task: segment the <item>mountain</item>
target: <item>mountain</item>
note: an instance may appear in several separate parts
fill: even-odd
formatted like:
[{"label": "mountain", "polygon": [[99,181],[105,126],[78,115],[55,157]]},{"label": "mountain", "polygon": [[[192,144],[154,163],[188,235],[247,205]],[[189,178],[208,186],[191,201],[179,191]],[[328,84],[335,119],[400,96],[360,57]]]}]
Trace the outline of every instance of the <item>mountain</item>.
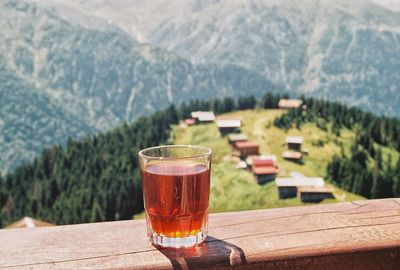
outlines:
[{"label": "mountain", "polygon": [[391,10],[367,0],[340,0],[334,1],[312,0],[251,0],[247,1],[235,0],[224,1],[204,0],[150,1],[136,0],[132,1],[56,0],[57,5],[64,5],[102,19],[122,29],[140,42],[153,44],[191,60],[195,63],[209,63],[240,66],[262,75],[279,84],[284,84],[288,93],[303,94],[336,100],[381,114],[400,116],[399,102],[400,62],[400,11]]},{"label": "mountain", "polygon": [[211,64],[195,65],[188,60],[148,44],[140,44],[124,31],[105,21],[82,14],[69,8],[53,7],[29,1],[7,1],[0,2],[0,33],[2,37],[0,41],[0,153],[0,171],[6,172],[22,162],[30,160],[47,146],[66,142],[69,137],[77,138],[86,134],[91,134],[117,126],[124,122],[129,122],[142,115],[146,115],[170,104],[198,98],[211,98],[244,93],[258,96],[266,90],[279,91],[280,87],[270,82],[266,77],[243,68],[231,65],[220,66]]},{"label": "mountain", "polygon": [[398,0],[373,0],[375,3],[383,6],[390,10],[393,10],[400,11],[400,1]]},{"label": "mountain", "polygon": [[296,0],[203,1],[189,0],[166,1],[122,0],[109,1],[101,0],[5,0],[0,2],[0,67],[2,71],[0,83],[0,152],[0,170],[4,173],[24,161],[30,160],[50,144],[65,143],[68,137],[75,138],[105,130],[167,106],[196,98],[208,98],[253,94],[259,97],[265,90],[289,92],[293,97],[302,94],[336,100],[381,114],[400,116],[399,102],[400,68],[400,14],[369,1],[355,0],[348,1]]}]

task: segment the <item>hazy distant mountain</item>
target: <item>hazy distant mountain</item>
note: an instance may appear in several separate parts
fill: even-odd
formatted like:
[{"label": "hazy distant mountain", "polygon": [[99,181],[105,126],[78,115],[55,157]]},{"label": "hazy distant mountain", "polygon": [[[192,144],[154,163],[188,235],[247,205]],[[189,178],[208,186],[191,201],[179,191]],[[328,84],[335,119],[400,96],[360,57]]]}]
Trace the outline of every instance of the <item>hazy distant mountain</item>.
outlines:
[{"label": "hazy distant mountain", "polygon": [[385,7],[390,10],[400,11],[400,0],[371,0],[377,4],[381,5],[381,6]]},{"label": "hazy distant mountain", "polygon": [[[140,42],[147,42],[176,53],[197,63],[233,64],[261,74],[274,82],[284,84],[289,92],[302,93],[338,100],[379,113],[400,116],[399,102],[400,68],[400,12],[395,12],[366,0],[337,0],[333,1],[317,0],[224,0],[176,0],[172,1],[162,0],[149,1],[141,0],[126,1],[126,0],[103,1],[93,0],[55,0],[57,2],[98,17],[121,28]],[[385,5],[395,7],[397,2],[390,3],[386,0]]]},{"label": "hazy distant mountain", "polygon": [[[4,172],[24,160],[29,160],[40,152],[46,146],[65,142],[68,137],[77,137],[113,127],[164,107],[173,102],[179,102],[196,98],[207,98],[245,93],[258,95],[267,90],[279,90],[263,76],[235,66],[194,65],[186,60],[148,45],[140,45],[124,32],[101,20],[91,18],[67,9],[53,9],[25,1],[0,1],[0,84],[0,171]],[[64,14],[68,15],[68,21],[63,20]]]}]

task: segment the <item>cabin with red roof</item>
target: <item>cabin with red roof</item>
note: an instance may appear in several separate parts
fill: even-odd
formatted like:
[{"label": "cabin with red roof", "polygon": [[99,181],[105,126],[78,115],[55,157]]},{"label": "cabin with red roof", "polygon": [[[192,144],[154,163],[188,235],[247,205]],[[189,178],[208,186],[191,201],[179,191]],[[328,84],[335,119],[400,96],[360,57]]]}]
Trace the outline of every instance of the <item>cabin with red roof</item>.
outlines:
[{"label": "cabin with red roof", "polygon": [[303,101],[298,99],[280,99],[278,103],[278,107],[282,109],[292,109],[299,108],[303,103]]},{"label": "cabin with red roof", "polygon": [[276,176],[278,173],[278,168],[275,163],[275,160],[271,159],[265,159],[257,158],[257,157],[252,159],[252,166],[251,164],[252,171],[256,179],[258,184],[264,184],[271,181],[275,180]]},{"label": "cabin with red roof", "polygon": [[275,166],[254,166],[256,167],[252,167],[252,170],[254,175],[256,179],[258,184],[264,184],[271,181],[275,180],[278,170]]},{"label": "cabin with red roof", "polygon": [[259,143],[251,141],[246,141],[242,142],[238,142],[234,143],[234,147],[240,154],[240,158],[245,159],[246,159],[247,156],[252,155],[258,155],[259,153]]},{"label": "cabin with red roof", "polygon": [[191,118],[187,118],[189,119],[185,119],[184,122],[187,126],[190,126],[195,125],[195,119]]},{"label": "cabin with red roof", "polygon": [[273,166],[271,167],[275,166],[275,161],[271,159],[265,159],[257,158],[253,158],[252,161],[252,166],[255,167],[259,167],[266,166],[268,167]]},{"label": "cabin with red roof", "polygon": [[234,145],[237,142],[241,142],[248,141],[248,136],[244,134],[240,133],[238,134],[229,134],[228,137],[228,141],[230,145]]}]

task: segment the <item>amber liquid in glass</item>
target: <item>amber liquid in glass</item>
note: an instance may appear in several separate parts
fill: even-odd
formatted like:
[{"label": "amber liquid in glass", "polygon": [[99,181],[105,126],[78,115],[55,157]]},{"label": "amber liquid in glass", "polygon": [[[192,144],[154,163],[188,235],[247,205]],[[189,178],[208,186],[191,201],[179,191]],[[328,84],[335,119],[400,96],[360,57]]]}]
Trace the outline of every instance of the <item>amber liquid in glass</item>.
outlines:
[{"label": "amber liquid in glass", "polygon": [[210,187],[210,170],[205,165],[199,164],[181,164],[164,162],[157,164],[149,165],[142,171],[144,202],[147,214],[147,218],[150,225],[155,233],[169,237],[186,237],[194,235],[200,231],[202,227],[206,226],[208,211],[208,207]]}]

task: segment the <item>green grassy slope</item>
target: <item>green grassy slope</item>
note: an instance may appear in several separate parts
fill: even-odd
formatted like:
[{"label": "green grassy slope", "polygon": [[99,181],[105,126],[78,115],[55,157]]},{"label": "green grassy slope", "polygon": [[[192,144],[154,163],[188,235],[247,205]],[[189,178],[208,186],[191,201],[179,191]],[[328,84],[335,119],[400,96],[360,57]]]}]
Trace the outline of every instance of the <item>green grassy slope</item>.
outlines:
[{"label": "green grassy slope", "polygon": [[[297,171],[308,176],[324,176],[326,172],[326,166],[333,155],[340,152],[340,143],[345,149],[349,147],[354,137],[354,133],[347,130],[341,130],[341,138],[330,133],[322,131],[313,124],[305,124],[300,130],[292,129],[286,132],[273,126],[273,119],[284,112],[279,110],[247,110],[233,112],[226,115],[243,117],[243,123],[242,132],[247,134],[250,140],[255,140],[261,144],[260,150],[261,154],[273,154],[277,156],[280,169],[279,176],[286,176],[292,171]],[[244,170],[235,169],[236,162],[231,156],[231,151],[226,138],[221,137],[215,124],[188,127],[180,126],[174,128],[171,139],[174,144],[193,144],[211,147],[213,151],[212,176],[212,187],[210,201],[210,212],[220,212],[266,208],[303,205],[298,199],[279,200],[275,184],[271,183],[261,186],[256,183],[251,173]],[[305,140],[304,147],[309,150],[309,155],[304,157],[304,165],[298,164],[282,159],[281,155],[285,148],[284,143],[286,135],[303,135]],[[335,199],[325,200],[324,203],[363,199],[362,197],[336,188]],[[324,146],[318,146],[317,140],[323,140]]]}]

